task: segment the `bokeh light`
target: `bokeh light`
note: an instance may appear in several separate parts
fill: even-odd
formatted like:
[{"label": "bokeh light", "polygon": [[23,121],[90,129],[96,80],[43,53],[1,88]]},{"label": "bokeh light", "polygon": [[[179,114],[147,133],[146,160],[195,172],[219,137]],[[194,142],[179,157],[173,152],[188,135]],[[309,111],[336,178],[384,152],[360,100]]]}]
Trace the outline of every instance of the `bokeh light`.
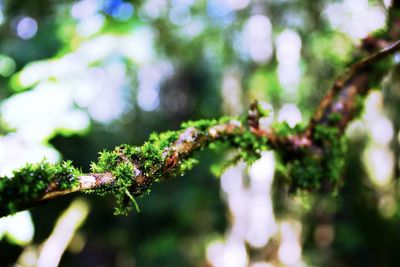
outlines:
[{"label": "bokeh light", "polygon": [[4,17],[4,13],[2,9],[0,9],[0,24],[1,26],[4,22],[5,18]]},{"label": "bokeh light", "polygon": [[272,28],[271,23],[268,17],[264,15],[255,15],[250,17],[246,24],[242,34],[242,40],[243,44],[246,48],[248,53],[253,61],[260,63],[264,63],[268,61],[272,56],[273,49],[272,46]]},{"label": "bokeh light", "polygon": [[300,83],[301,75],[300,67],[301,51],[302,43],[300,37],[296,32],[289,29],[285,29],[276,39],[276,56],[278,63],[278,75],[279,81],[282,86],[285,90],[286,94],[288,100],[297,100],[298,94],[298,87]]},{"label": "bokeh light", "polygon": [[16,66],[16,65],[15,61],[11,58],[6,56],[0,55],[0,75],[4,77],[7,77],[11,75],[15,72]]},{"label": "bokeh light", "polygon": [[36,263],[38,267],[58,266],[62,255],[70,242],[76,231],[81,225],[85,220],[88,215],[89,211],[89,205],[87,201],[80,199],[75,199],[70,205],[61,215],[58,219],[54,228],[50,236],[43,244],[39,255]]},{"label": "bokeh light", "polygon": [[368,132],[369,130],[370,141],[363,154],[363,162],[369,177],[373,184],[380,187],[385,187],[391,184],[394,175],[395,161],[395,157],[393,152],[390,148],[390,143],[394,136],[394,130],[391,122],[385,113],[383,105],[383,96],[381,92],[373,91],[375,92],[370,93],[367,99],[366,98],[364,120],[366,121]]},{"label": "bokeh light", "polygon": [[368,0],[345,0],[341,3],[329,3],[326,7],[324,13],[332,27],[340,30],[344,32],[354,39],[362,38],[367,36],[367,34],[381,28],[385,25],[385,18],[386,16],[385,11],[382,7],[375,5],[371,5]]},{"label": "bokeh light", "polygon": [[299,240],[301,231],[301,226],[298,222],[292,221],[283,221],[280,226],[281,228],[282,242],[279,248],[278,255],[280,261],[288,266],[292,266],[296,264],[300,264],[301,256],[301,248]]},{"label": "bokeh light", "polygon": [[289,126],[294,127],[294,126],[302,121],[302,117],[301,113],[299,109],[296,105],[292,104],[284,104],[280,110],[279,109],[278,117],[278,121],[282,122],[285,121],[287,122]]},{"label": "bokeh light", "polygon": [[4,217],[0,219],[0,239],[5,236],[13,243],[21,246],[29,244],[33,240],[34,232],[34,227],[30,213],[27,211],[23,211],[8,217]]},{"label": "bokeh light", "polygon": [[33,38],[36,34],[38,30],[38,25],[35,19],[34,19],[30,17],[21,17],[16,24],[16,29],[15,29],[17,34],[20,38],[25,40]]}]

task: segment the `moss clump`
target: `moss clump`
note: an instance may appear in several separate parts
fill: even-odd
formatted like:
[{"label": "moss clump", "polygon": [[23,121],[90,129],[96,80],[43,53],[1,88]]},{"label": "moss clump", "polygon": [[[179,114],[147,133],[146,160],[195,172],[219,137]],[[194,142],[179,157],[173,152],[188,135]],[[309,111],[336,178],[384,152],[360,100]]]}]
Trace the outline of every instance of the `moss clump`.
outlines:
[{"label": "moss clump", "polygon": [[339,129],[332,126],[324,125],[316,125],[313,135],[313,139],[317,147],[311,148],[300,157],[288,163],[288,167],[289,173],[292,178],[292,190],[313,190],[323,188],[329,188],[335,192],[340,184],[340,179],[345,163],[345,157],[347,148],[345,139],[340,132]]},{"label": "moss clump", "polygon": [[67,161],[60,164],[53,164],[43,161],[36,164],[29,164],[13,172],[13,177],[0,177],[0,204],[0,216],[11,214],[31,206],[43,197],[47,190],[51,188],[56,188],[60,190],[64,190],[73,189],[80,185],[77,178],[80,174],[78,170],[72,166],[70,161]]},{"label": "moss clump", "polygon": [[292,191],[300,189],[303,190],[311,190],[319,188],[321,184],[321,180],[323,173],[323,169],[319,161],[308,156],[300,159],[293,160],[289,166],[290,175],[292,178]]},{"label": "moss clump", "polygon": [[[267,139],[264,137],[259,137],[253,134],[249,131],[243,131],[238,129],[238,132],[226,133],[220,136],[218,140],[209,140],[212,142],[208,142],[208,147],[215,150],[218,150],[225,147],[227,143],[231,147],[239,149],[238,158],[243,159],[246,163],[250,164],[257,160],[260,156],[261,152],[268,149],[267,144]],[[183,128],[188,128],[193,127],[200,131],[198,132],[204,136],[208,136],[208,131],[210,128],[219,124],[223,124],[231,122],[243,124],[246,119],[242,118],[223,117],[218,120],[208,120],[190,121],[182,125]]]},{"label": "moss clump", "polygon": [[316,126],[315,133],[314,132],[315,139],[323,144],[324,151],[323,158],[323,165],[326,169],[326,173],[325,175],[329,183],[333,185],[335,190],[339,184],[342,171],[345,165],[346,158],[347,146],[346,138],[340,133],[339,129],[332,127],[321,125]]},{"label": "moss clump", "polygon": [[[163,169],[165,162],[165,156],[166,150],[178,137],[181,131],[170,131],[159,134],[152,133],[148,141],[141,146],[132,146],[127,144],[116,147],[114,150],[101,152],[97,163],[92,163],[91,170],[94,173],[98,173],[111,172],[115,178],[115,182],[111,185],[108,185],[88,191],[90,193],[95,193],[101,195],[112,193],[116,199],[116,214],[126,214],[135,206],[138,211],[138,208],[133,196],[139,196],[148,193],[151,184],[163,177]],[[187,164],[184,168],[188,168]]]},{"label": "moss clump", "polygon": [[266,137],[259,137],[255,135],[248,131],[246,131],[239,135],[236,135],[230,138],[228,138],[228,142],[234,147],[239,149],[239,157],[244,160],[248,164],[253,164],[256,160],[260,158],[262,151],[266,151],[268,149]]},{"label": "moss clump", "polygon": [[237,117],[234,117],[224,116],[217,119],[204,119],[193,121],[188,121],[181,124],[181,130],[184,130],[190,128],[195,128],[200,131],[207,131],[210,127],[215,126],[219,124],[222,124],[227,123],[233,120],[237,120],[240,121],[241,119]]},{"label": "moss clump", "polygon": [[197,129],[200,131],[205,131],[211,127],[216,125],[220,122],[218,120],[214,119],[207,120],[205,119],[200,119],[202,120],[193,121],[189,121],[182,123],[181,128],[182,129],[192,128],[192,127]]},{"label": "moss clump", "polygon": [[[136,146],[124,145],[117,147],[112,151],[105,151],[101,152],[97,163],[91,165],[91,172],[98,173],[111,172],[115,178],[115,182],[111,185],[106,186],[89,191],[101,195],[108,193],[115,195],[117,204],[116,209],[116,214],[127,214],[136,204],[133,197],[142,195],[148,193],[152,183],[173,175],[182,175],[193,167],[198,162],[193,156],[194,150],[203,148],[209,145],[219,149],[225,145],[239,149],[239,156],[244,159],[247,163],[251,163],[260,157],[261,152],[267,149],[267,141],[265,137],[258,137],[248,131],[221,133],[217,138],[210,136],[209,128],[232,121],[231,117],[224,117],[218,120],[208,120],[190,121],[183,124],[180,130],[174,131],[170,131],[159,134],[152,134],[147,142],[140,146]],[[191,147],[188,151],[182,152],[178,155],[172,155],[177,152],[171,151],[171,146],[176,142],[183,144],[190,142],[192,138],[196,138],[196,145],[190,146]],[[189,130],[191,137],[186,140],[185,133]],[[169,168],[168,159],[172,161]]]},{"label": "moss clump", "polygon": [[328,120],[329,124],[334,125],[340,122],[342,119],[343,118],[341,114],[336,112],[331,112],[328,117]]},{"label": "moss clump", "polygon": [[306,126],[307,125],[301,124],[297,124],[293,127],[292,127],[286,122],[283,122],[279,123],[274,123],[272,126],[273,129],[277,136],[281,137],[285,137],[302,133],[305,130]]},{"label": "moss clump", "polygon": [[[114,150],[101,152],[97,163],[92,163],[91,170],[94,173],[98,173],[111,172],[115,178],[114,184],[106,185],[101,188],[96,188],[87,192],[99,195],[103,195],[111,192],[115,197],[116,201],[116,214],[127,214],[132,208],[132,204],[133,195],[141,195],[145,193],[152,182],[157,179],[157,169],[161,168],[163,162],[161,153],[157,146],[146,143],[141,147],[137,147],[128,145],[117,146]],[[139,175],[142,177],[140,181],[138,179]]]}]

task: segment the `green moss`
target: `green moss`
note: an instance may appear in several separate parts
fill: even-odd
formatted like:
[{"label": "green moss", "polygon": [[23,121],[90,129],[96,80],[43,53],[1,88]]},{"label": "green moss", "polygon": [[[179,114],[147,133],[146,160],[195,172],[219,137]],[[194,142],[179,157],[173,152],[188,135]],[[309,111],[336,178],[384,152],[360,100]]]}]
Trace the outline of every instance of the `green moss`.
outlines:
[{"label": "green moss", "polygon": [[[115,214],[126,214],[132,209],[132,205],[136,207],[136,202],[132,201],[133,195],[140,195],[144,194],[153,181],[157,179],[160,174],[156,172],[162,168],[163,160],[162,153],[163,149],[170,141],[165,138],[172,138],[170,134],[165,133],[162,138],[153,134],[150,139],[154,142],[146,142],[143,146],[139,147],[128,145],[122,145],[117,147],[111,151],[104,151],[100,153],[98,162],[91,165],[91,172],[98,173],[111,172],[115,178],[115,182],[111,185],[106,186],[87,191],[93,193],[100,195],[110,193],[114,195],[116,200],[116,205]],[[134,178],[139,175],[143,175],[146,183],[138,183]]]},{"label": "green moss", "polygon": [[179,165],[178,164],[179,168],[177,172],[177,173],[182,176],[183,175],[188,171],[192,169],[195,165],[199,163],[198,159],[194,158],[188,158],[180,164]]},{"label": "green moss", "polygon": [[[249,131],[242,131],[244,132],[233,133],[222,136],[218,143],[214,141],[209,143],[209,148],[213,149],[218,150],[225,148],[227,143],[231,147],[237,148],[239,150],[238,157],[246,161],[246,163],[251,164],[260,157],[260,152],[268,149],[267,145],[267,141],[265,137],[258,137],[253,134]],[[207,136],[208,134],[207,130],[211,127],[220,124],[227,123],[234,120],[243,124],[246,120],[246,118],[241,118],[223,117],[218,120],[201,120],[193,122],[187,122],[182,125],[183,128],[193,127],[199,130],[203,134]],[[267,111],[262,110],[263,114]]]},{"label": "green moss", "polygon": [[191,127],[198,129],[200,131],[204,131],[208,129],[210,127],[214,126],[218,124],[218,121],[215,119],[208,120],[204,119],[200,120],[194,121],[189,121],[182,123],[181,128],[182,129],[192,128]]},{"label": "green moss", "polygon": [[91,172],[96,173],[101,173],[106,172],[116,167],[118,156],[117,154],[109,151],[103,151],[99,153],[98,163],[92,163],[91,166]]},{"label": "green moss", "polygon": [[181,128],[182,130],[190,128],[195,128],[202,132],[208,130],[209,128],[219,124],[227,123],[233,120],[237,120],[240,121],[240,118],[234,117],[224,116],[218,119],[203,119],[195,121],[188,121],[181,124]]},{"label": "green moss", "polygon": [[[165,155],[167,149],[172,143],[178,139],[179,135],[182,131],[170,131],[159,134],[154,133],[150,136],[149,141],[145,142],[142,146],[132,146],[127,144],[116,147],[114,150],[101,152],[97,163],[92,163],[90,172],[97,173],[111,172],[115,178],[115,182],[111,185],[107,185],[101,188],[90,190],[87,192],[102,195],[111,193],[115,196],[116,202],[115,214],[127,214],[134,207],[138,210],[137,204],[133,197],[142,195],[147,193],[152,183],[159,180],[164,176],[163,169],[165,162]],[[180,171],[183,172],[190,168],[195,161],[188,161],[180,166]],[[140,176],[140,181],[136,179]]]},{"label": "green moss", "polygon": [[[134,208],[140,210],[134,197],[148,193],[152,184],[172,175],[182,175],[193,167],[197,162],[192,150],[200,149],[207,146],[220,151],[229,148],[237,148],[237,153],[233,159],[224,164],[223,168],[235,163],[242,159],[249,165],[260,158],[262,151],[268,150],[268,140],[240,127],[236,131],[224,132],[219,133],[217,139],[209,134],[209,128],[217,125],[230,122],[232,118],[224,117],[219,120],[202,120],[183,124],[181,129],[152,135],[142,146],[121,145],[110,151],[102,151],[96,163],[91,164],[91,173],[103,173],[110,172],[115,178],[114,183],[87,191],[101,195],[112,193],[116,200],[115,214],[126,214]],[[313,134],[313,138],[320,151],[302,150],[289,161],[285,172],[291,179],[292,189],[311,190],[320,188],[327,183],[335,188],[340,182],[341,171],[345,163],[344,157],[346,150],[345,142],[337,128],[326,125],[317,125]],[[14,177],[10,180],[6,177],[0,180],[0,203],[7,203],[0,207],[0,215],[11,214],[26,207],[32,206],[32,202],[40,200],[50,186],[55,186],[60,190],[75,189],[79,184],[78,177],[81,173],[72,166],[70,161],[59,164],[51,164],[44,161],[37,164],[30,164],[14,172]],[[188,151],[182,150],[180,154],[172,156],[171,146],[178,140],[180,145],[188,141],[182,137],[188,129],[192,129],[193,138],[202,144],[191,145]],[[298,134],[304,131],[304,125],[298,125],[291,127],[286,123],[280,123],[273,126],[277,135],[283,137]],[[332,114],[329,118],[329,123],[334,124],[341,119],[340,114]],[[243,125],[246,121],[245,117],[241,121],[236,118]],[[280,154],[288,152],[283,150]]]},{"label": "green moss", "polygon": [[43,197],[49,187],[55,187],[61,190],[73,189],[77,187],[79,184],[77,177],[81,174],[78,170],[72,166],[70,161],[64,162],[60,164],[52,164],[43,160],[39,163],[35,164],[29,164],[13,172],[13,177],[0,177],[0,203],[8,203],[5,205],[0,205],[0,216],[11,214],[30,206]]},{"label": "green moss", "polygon": [[231,142],[233,146],[239,148],[239,155],[247,164],[251,164],[261,157],[261,152],[268,149],[267,144],[267,139],[264,137],[258,137],[250,132],[244,132],[243,134],[236,136],[232,138]]},{"label": "green moss", "polygon": [[289,163],[288,168],[290,175],[292,178],[292,190],[314,190],[327,187],[332,189],[335,193],[340,183],[340,178],[345,164],[347,147],[345,137],[343,137],[338,128],[332,127],[325,125],[317,125],[313,135],[314,142],[316,143],[317,147],[312,150],[307,151],[302,155]]},{"label": "green moss", "polygon": [[126,214],[132,209],[132,205],[129,205],[129,203],[135,204],[129,201],[133,198],[130,193],[129,190],[135,182],[133,175],[134,175],[134,169],[132,164],[128,162],[121,162],[112,172],[115,178],[115,182],[114,187],[118,190],[114,190],[114,195],[116,199],[116,207],[115,214]]},{"label": "green moss", "polygon": [[304,132],[306,125],[304,124],[297,124],[293,127],[289,126],[289,124],[288,123],[284,121],[285,122],[275,123],[272,126],[272,127],[277,136],[284,137],[297,134]]},{"label": "green moss", "polygon": [[333,112],[329,114],[328,118],[328,122],[332,125],[334,125],[340,122],[342,118],[342,115],[341,114],[336,112]]},{"label": "green moss", "polygon": [[[211,144],[216,149],[220,149],[224,147],[234,147],[239,150],[238,156],[250,164],[260,157],[261,152],[267,149],[267,141],[265,137],[258,137],[250,132],[246,131],[238,133],[228,133],[219,137],[218,142],[209,136],[208,128],[231,121],[232,117],[224,117],[218,120],[208,120],[190,121],[183,124],[180,130],[176,131],[170,131],[159,134],[152,134],[147,142],[139,147],[124,145],[117,147],[112,151],[104,151],[100,153],[98,162],[92,165],[92,172],[99,173],[110,172],[115,176],[115,181],[113,185],[95,189],[90,191],[99,194],[111,193],[115,196],[117,204],[116,209],[116,214],[126,214],[136,206],[136,201],[132,201],[132,197],[142,195],[148,193],[151,184],[171,175],[182,175],[193,167],[198,161],[193,157],[192,152],[180,154],[178,158],[174,158],[179,160],[173,163],[171,168],[166,168],[167,160],[170,153],[169,148],[187,129],[196,128],[195,134],[197,138],[201,139],[203,143],[194,149],[199,149]],[[136,181],[138,176],[141,176],[140,182]]]},{"label": "green moss", "polygon": [[294,160],[290,166],[290,174],[293,180],[292,183],[292,190],[294,189],[311,190],[319,188],[321,184],[321,180],[323,173],[322,167],[317,160],[315,160],[309,157],[305,157],[303,158]]}]

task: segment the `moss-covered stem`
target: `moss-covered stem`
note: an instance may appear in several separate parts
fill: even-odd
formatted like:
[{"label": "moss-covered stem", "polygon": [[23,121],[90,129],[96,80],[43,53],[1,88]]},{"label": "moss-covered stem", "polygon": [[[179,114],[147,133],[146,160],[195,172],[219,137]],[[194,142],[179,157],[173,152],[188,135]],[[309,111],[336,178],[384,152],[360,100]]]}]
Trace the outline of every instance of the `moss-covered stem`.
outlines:
[{"label": "moss-covered stem", "polygon": [[104,173],[96,173],[84,174],[77,177],[77,186],[63,190],[53,184],[50,184],[42,198],[38,201],[46,201],[65,195],[79,191],[92,190],[101,187],[112,185],[115,179],[115,177],[111,173],[108,172]]},{"label": "moss-covered stem", "polygon": [[[10,178],[4,176],[0,181],[0,217],[25,209],[40,205],[48,201],[74,192],[85,191],[99,194],[110,193],[116,195],[118,204],[117,213],[126,213],[126,207],[130,207],[126,202],[132,195],[137,197],[147,192],[152,183],[175,174],[183,172],[193,164],[192,153],[218,141],[228,143],[242,151],[243,155],[259,153],[261,148],[260,143],[266,143],[265,137],[258,138],[249,131],[243,123],[236,119],[223,118],[219,121],[215,120],[192,122],[186,123],[181,130],[154,135],[142,147],[135,147],[128,145],[119,146],[112,151],[105,151],[101,153],[98,162],[92,164],[92,170],[102,171],[86,174],[82,174],[68,162],[57,164],[51,164],[44,161],[37,164],[29,164],[18,170],[14,171],[14,176]],[[131,194],[126,194],[127,190]]]},{"label": "moss-covered stem", "polygon": [[108,193],[115,195],[117,202],[116,214],[127,213],[135,204],[134,197],[140,196],[148,192],[152,183],[174,175],[182,173],[191,168],[195,161],[193,153],[212,144],[223,143],[238,150],[240,157],[251,163],[260,156],[261,151],[274,148],[288,165],[288,171],[292,178],[292,188],[311,189],[319,188],[326,182],[336,184],[343,164],[344,149],[342,139],[343,130],[356,114],[359,107],[357,97],[364,95],[375,82],[379,81],[383,73],[389,69],[387,65],[377,71],[377,66],[380,60],[392,54],[400,48],[400,41],[355,64],[336,81],[320,104],[314,116],[306,128],[299,127],[291,128],[284,124],[276,124],[272,129],[261,129],[258,120],[264,114],[257,104],[252,104],[247,121],[233,118],[223,118],[219,120],[202,120],[184,124],[180,130],[152,135],[146,143],[139,147],[128,145],[119,146],[112,151],[101,152],[98,162],[92,164],[91,174],[83,174],[69,163],[51,164],[44,161],[35,165],[29,164],[14,172],[13,178],[3,177],[0,181],[0,217],[33,207],[55,198],[77,191],[91,192],[101,195]]}]

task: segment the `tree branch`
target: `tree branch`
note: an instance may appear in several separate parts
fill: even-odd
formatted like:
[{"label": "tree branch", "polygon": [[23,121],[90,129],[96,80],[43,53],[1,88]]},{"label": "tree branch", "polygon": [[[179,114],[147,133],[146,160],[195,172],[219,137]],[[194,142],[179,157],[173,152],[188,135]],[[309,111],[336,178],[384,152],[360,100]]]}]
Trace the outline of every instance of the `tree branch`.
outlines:
[{"label": "tree branch", "polygon": [[377,82],[389,68],[380,66],[377,72],[379,62],[400,49],[400,40],[386,48],[354,64],[342,75],[338,78],[322,100],[307,127],[292,129],[284,124],[276,124],[270,129],[260,129],[259,120],[264,114],[256,102],[251,105],[247,119],[225,118],[210,121],[204,120],[184,124],[181,130],[153,135],[143,146],[137,147],[122,145],[111,151],[102,152],[97,163],[92,165],[92,173],[82,174],[68,162],[60,164],[52,164],[44,162],[34,165],[30,164],[14,172],[14,178],[3,177],[0,181],[0,217],[33,207],[67,194],[80,191],[86,191],[100,194],[113,193],[117,200],[117,213],[125,213],[132,208],[131,197],[145,194],[152,183],[185,171],[194,165],[193,153],[214,143],[224,143],[239,150],[240,156],[250,162],[256,159],[264,149],[274,149],[288,165],[288,171],[292,177],[292,188],[311,189],[319,188],[325,182],[324,173],[329,172],[329,184],[336,184],[344,161],[339,159],[343,152],[340,141],[343,131],[359,110],[359,97],[365,95],[373,83]]}]

